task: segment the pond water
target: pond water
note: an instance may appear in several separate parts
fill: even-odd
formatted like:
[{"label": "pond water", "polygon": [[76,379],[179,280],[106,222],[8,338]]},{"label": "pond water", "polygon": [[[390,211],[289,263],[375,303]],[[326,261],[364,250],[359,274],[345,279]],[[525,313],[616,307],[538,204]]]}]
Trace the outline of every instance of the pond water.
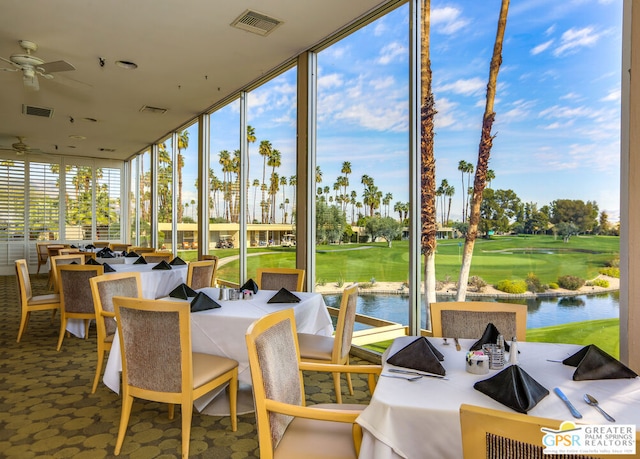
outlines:
[{"label": "pond water", "polygon": [[[528,309],[527,328],[537,328],[574,322],[600,319],[619,318],[619,291],[594,295],[583,295],[567,297],[518,300],[509,299],[508,302],[526,304]],[[361,294],[358,297],[357,313],[408,325],[408,297],[403,295]],[[341,295],[324,295],[327,306],[339,307]],[[425,308],[423,306],[423,313],[421,327],[427,329]],[[438,301],[453,301],[449,296],[445,298],[438,298]],[[356,325],[356,329],[364,327]]]}]

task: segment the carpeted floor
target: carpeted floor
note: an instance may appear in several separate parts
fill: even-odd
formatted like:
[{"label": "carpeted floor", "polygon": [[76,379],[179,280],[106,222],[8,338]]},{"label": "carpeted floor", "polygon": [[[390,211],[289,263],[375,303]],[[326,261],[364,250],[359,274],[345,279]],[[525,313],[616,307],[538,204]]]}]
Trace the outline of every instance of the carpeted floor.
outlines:
[{"label": "carpeted floor", "polygon": [[[90,394],[96,363],[96,335],[93,326],[88,340],[66,336],[60,353],[55,350],[59,328],[58,316],[52,324],[50,311],[33,313],[20,343],[16,343],[20,314],[16,280],[15,276],[0,276],[0,374],[0,457],[25,459],[32,458],[61,458],[88,459],[113,457],[121,406],[119,396],[100,383],[96,394]],[[180,457],[181,435],[181,420],[178,407],[174,420],[168,420],[166,405],[136,399],[120,457],[136,459]],[[194,410],[191,433],[190,457],[243,459],[259,457],[255,418],[252,413],[239,416],[237,432],[231,432],[229,418],[205,415]],[[331,375],[311,373],[304,376],[308,404],[335,402]],[[348,403],[368,403],[369,397],[366,381],[354,375],[354,396],[349,396],[343,378],[343,402]],[[34,294],[48,293],[46,289],[47,277],[31,275]]]}]

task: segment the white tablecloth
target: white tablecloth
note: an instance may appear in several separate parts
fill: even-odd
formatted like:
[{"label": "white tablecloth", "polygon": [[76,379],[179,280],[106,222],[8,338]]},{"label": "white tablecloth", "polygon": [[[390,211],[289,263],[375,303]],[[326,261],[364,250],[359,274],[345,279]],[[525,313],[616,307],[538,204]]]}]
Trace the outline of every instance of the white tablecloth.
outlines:
[{"label": "white tablecloth", "polygon": [[[218,301],[219,288],[199,289],[217,302],[223,307],[191,314],[192,351],[218,355],[237,360],[239,364],[239,383],[250,385],[251,381],[245,337],[248,327],[257,319],[270,313],[284,309],[293,308],[298,332],[330,336],[333,332],[332,322],[321,293],[298,292],[294,294],[302,299],[301,303],[288,303],[268,304],[267,301],[277,292],[273,291],[259,291],[252,299],[231,301]],[[109,355],[103,379],[104,383],[115,392],[119,392],[120,385],[121,355],[119,341],[116,335]],[[209,397],[195,402],[196,408],[201,409],[212,399]]]},{"label": "white tablecloth", "polygon": [[[426,377],[414,382],[398,379],[381,377],[378,383],[370,404],[356,421],[363,427],[364,435],[360,458],[365,459],[407,458],[416,459],[431,457],[442,459],[462,459],[462,445],[459,412],[459,406],[463,403],[514,412],[503,405],[473,388],[473,383],[496,375],[499,370],[491,370],[488,375],[475,375],[465,371],[465,352],[475,340],[460,340],[463,349],[457,352],[451,338],[448,345],[443,345],[443,338],[427,338],[446,356],[442,363],[446,370],[447,380]],[[589,424],[609,424],[595,408],[587,405],[582,398],[587,391],[600,401],[602,407],[616,419],[616,424],[633,424],[640,427],[640,378],[590,381],[572,381],[572,375],[576,368],[557,363],[549,362],[545,359],[564,359],[583,347],[578,345],[524,342],[519,342],[519,364],[524,371],[549,390],[550,394],[530,411],[530,415]],[[579,420],[574,420],[564,403],[552,392],[555,387],[560,387],[584,417]],[[391,355],[412,341],[415,337],[397,338],[386,354]],[[395,366],[386,363],[384,370]]]},{"label": "white tablecloth", "polygon": [[[141,272],[142,294],[143,298],[154,299],[166,296],[175,288],[186,281],[187,273],[187,265],[173,265],[171,270],[154,270],[153,268],[158,263],[140,264],[121,263],[115,264],[108,264],[117,272]],[[66,330],[77,336],[83,338],[85,334],[84,320],[70,319],[67,323]],[[112,259],[115,260],[126,260],[126,257]],[[106,261],[110,259],[102,259]]]}]

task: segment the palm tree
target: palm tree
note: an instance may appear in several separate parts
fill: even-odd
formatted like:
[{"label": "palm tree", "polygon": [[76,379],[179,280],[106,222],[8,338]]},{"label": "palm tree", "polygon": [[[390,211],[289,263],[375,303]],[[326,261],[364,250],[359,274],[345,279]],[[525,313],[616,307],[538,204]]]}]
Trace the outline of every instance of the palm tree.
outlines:
[{"label": "palm tree", "polygon": [[297,189],[296,191],[297,183],[297,175],[293,175],[289,177],[289,184],[292,188],[293,190],[292,211],[292,223],[296,223],[294,221],[296,206],[296,201]]},{"label": "palm tree", "polygon": [[252,221],[256,221],[255,209],[256,203],[256,199],[257,191],[260,186],[260,182],[259,179],[254,179],[252,183],[252,185],[254,188],[253,208],[253,217]]},{"label": "palm tree", "polygon": [[319,166],[316,166],[315,179],[315,183],[317,184],[322,182],[323,174]]},{"label": "palm tree", "polygon": [[[272,151],[272,147],[271,143],[267,140],[263,140],[260,144],[259,149],[259,153],[263,158],[263,164],[262,185],[265,186],[266,191],[266,170],[267,160],[270,156]],[[263,212],[261,220],[262,223],[266,223],[267,217],[264,213],[264,205],[263,207]],[[265,194],[263,189],[262,196],[262,201],[265,201]]]},{"label": "palm tree", "polygon": [[195,210],[195,206],[196,202],[193,198],[190,202],[191,204],[192,219],[195,221],[195,216],[194,214]]},{"label": "palm tree", "polygon": [[466,237],[462,257],[462,264],[459,276],[456,301],[464,301],[466,297],[466,292],[474,246],[477,235],[483,192],[486,186],[488,166],[493,139],[491,131],[495,117],[494,104],[499,70],[502,60],[502,47],[509,6],[509,0],[502,0],[496,36],[490,68],[489,79],[487,87],[486,102],[483,120],[473,192],[469,222],[469,226]]},{"label": "palm tree", "polygon": [[[288,200],[286,199],[285,190],[286,192],[286,187],[288,183],[287,177],[283,176],[281,177],[280,178],[280,184],[282,191],[282,201],[284,204],[286,200],[288,203]],[[287,221],[283,222],[286,223],[286,222]]]},{"label": "palm tree", "polygon": [[219,162],[222,167],[223,176],[222,181],[222,190],[224,206],[223,213],[223,217],[230,223],[230,200],[231,202],[230,193],[230,179],[229,181],[231,166],[231,156],[230,152],[226,150],[219,151]]},{"label": "palm tree", "polygon": [[424,257],[424,276],[425,296],[427,305],[436,301],[436,287],[435,262],[437,227],[436,204],[436,183],[435,160],[433,146],[434,132],[435,104],[432,92],[432,74],[430,60],[430,0],[423,0],[422,9],[421,48],[421,185],[421,251]]},{"label": "palm tree", "polygon": [[187,149],[189,142],[189,133],[186,129],[177,135],[177,161],[178,189],[177,188],[178,216],[179,222],[183,221],[182,220],[182,215],[183,211],[182,206],[182,191],[183,185],[182,170],[184,166],[184,158],[182,154],[182,150]]},{"label": "palm tree", "polygon": [[385,217],[388,217],[389,213],[389,207],[391,200],[392,202],[393,197],[392,193],[386,193],[382,201],[385,206]]},{"label": "palm tree", "polygon": [[[246,176],[250,178],[250,155],[249,148],[251,143],[255,143],[257,139],[255,133],[255,128],[247,124],[247,167]],[[251,185],[249,180],[247,180],[246,201],[246,210],[247,218],[249,218],[249,190]],[[255,199],[254,201],[254,215],[255,213]]]},{"label": "palm tree", "polygon": [[495,171],[491,169],[488,169],[486,175],[487,187],[490,188],[491,188],[492,179],[493,181],[495,178]]},{"label": "palm tree", "polygon": [[[468,212],[468,198],[464,191],[469,189],[470,177],[474,170],[474,165],[463,160],[458,163],[458,169],[462,175],[462,185],[463,189],[462,200],[463,203],[462,208],[462,222],[464,223],[466,220]],[[467,185],[465,188],[464,177],[467,173]]]},{"label": "palm tree", "polygon": [[[341,172],[343,175],[344,173],[344,179],[342,183],[343,187],[343,193],[346,197],[347,193],[347,189],[349,185],[349,180],[348,175],[352,173],[351,163],[348,161],[344,161],[342,165]],[[345,208],[342,210],[346,211],[346,201],[345,204]]]},{"label": "palm tree", "polygon": [[281,153],[277,150],[273,149],[267,161],[267,165],[272,166],[272,172],[270,188],[271,202],[271,210],[270,223],[275,223],[275,218],[276,206],[275,204],[276,194],[279,188],[279,178],[275,171],[276,167],[281,167]]},{"label": "palm tree", "polygon": [[452,204],[452,197],[453,197],[455,193],[455,189],[452,185],[448,185],[443,191],[444,192],[444,196],[448,197],[448,204],[447,215],[445,221],[445,225],[449,224],[451,206]]}]

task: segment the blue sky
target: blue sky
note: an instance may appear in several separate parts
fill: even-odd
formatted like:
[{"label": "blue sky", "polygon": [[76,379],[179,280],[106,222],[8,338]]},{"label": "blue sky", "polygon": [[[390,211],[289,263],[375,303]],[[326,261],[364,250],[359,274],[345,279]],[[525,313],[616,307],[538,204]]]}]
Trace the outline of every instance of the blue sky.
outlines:
[{"label": "blue sky", "polygon": [[[513,189],[523,202],[537,202],[540,207],[556,199],[576,199],[596,201],[613,222],[619,218],[619,134],[620,128],[621,0],[528,0],[511,2],[503,49],[503,62],[499,72],[490,167],[495,171],[494,189]],[[393,194],[393,201],[408,201],[408,99],[408,9],[406,5],[318,54],[318,164],[323,172],[322,186],[332,187],[345,160],[351,162],[350,190],[355,190],[361,198],[363,188],[359,181],[364,173],[372,177],[381,191]],[[462,184],[458,164],[461,159],[475,166],[491,56],[495,37],[500,1],[432,1],[431,60],[437,113],[435,146],[437,182],[447,179],[456,189],[450,218],[460,219]],[[295,68],[249,94],[249,124],[256,128],[257,143],[251,146],[250,178],[262,178],[262,162],[256,151],[261,140],[267,139],[282,153],[282,165],[277,172],[288,177],[294,173],[295,129]],[[212,126],[212,150],[215,156],[221,149],[238,149],[237,108],[236,103],[215,115],[215,130]],[[187,164],[196,164],[192,153],[187,153]],[[185,170],[185,185],[191,182]],[[291,198],[292,190],[284,191]]]}]

